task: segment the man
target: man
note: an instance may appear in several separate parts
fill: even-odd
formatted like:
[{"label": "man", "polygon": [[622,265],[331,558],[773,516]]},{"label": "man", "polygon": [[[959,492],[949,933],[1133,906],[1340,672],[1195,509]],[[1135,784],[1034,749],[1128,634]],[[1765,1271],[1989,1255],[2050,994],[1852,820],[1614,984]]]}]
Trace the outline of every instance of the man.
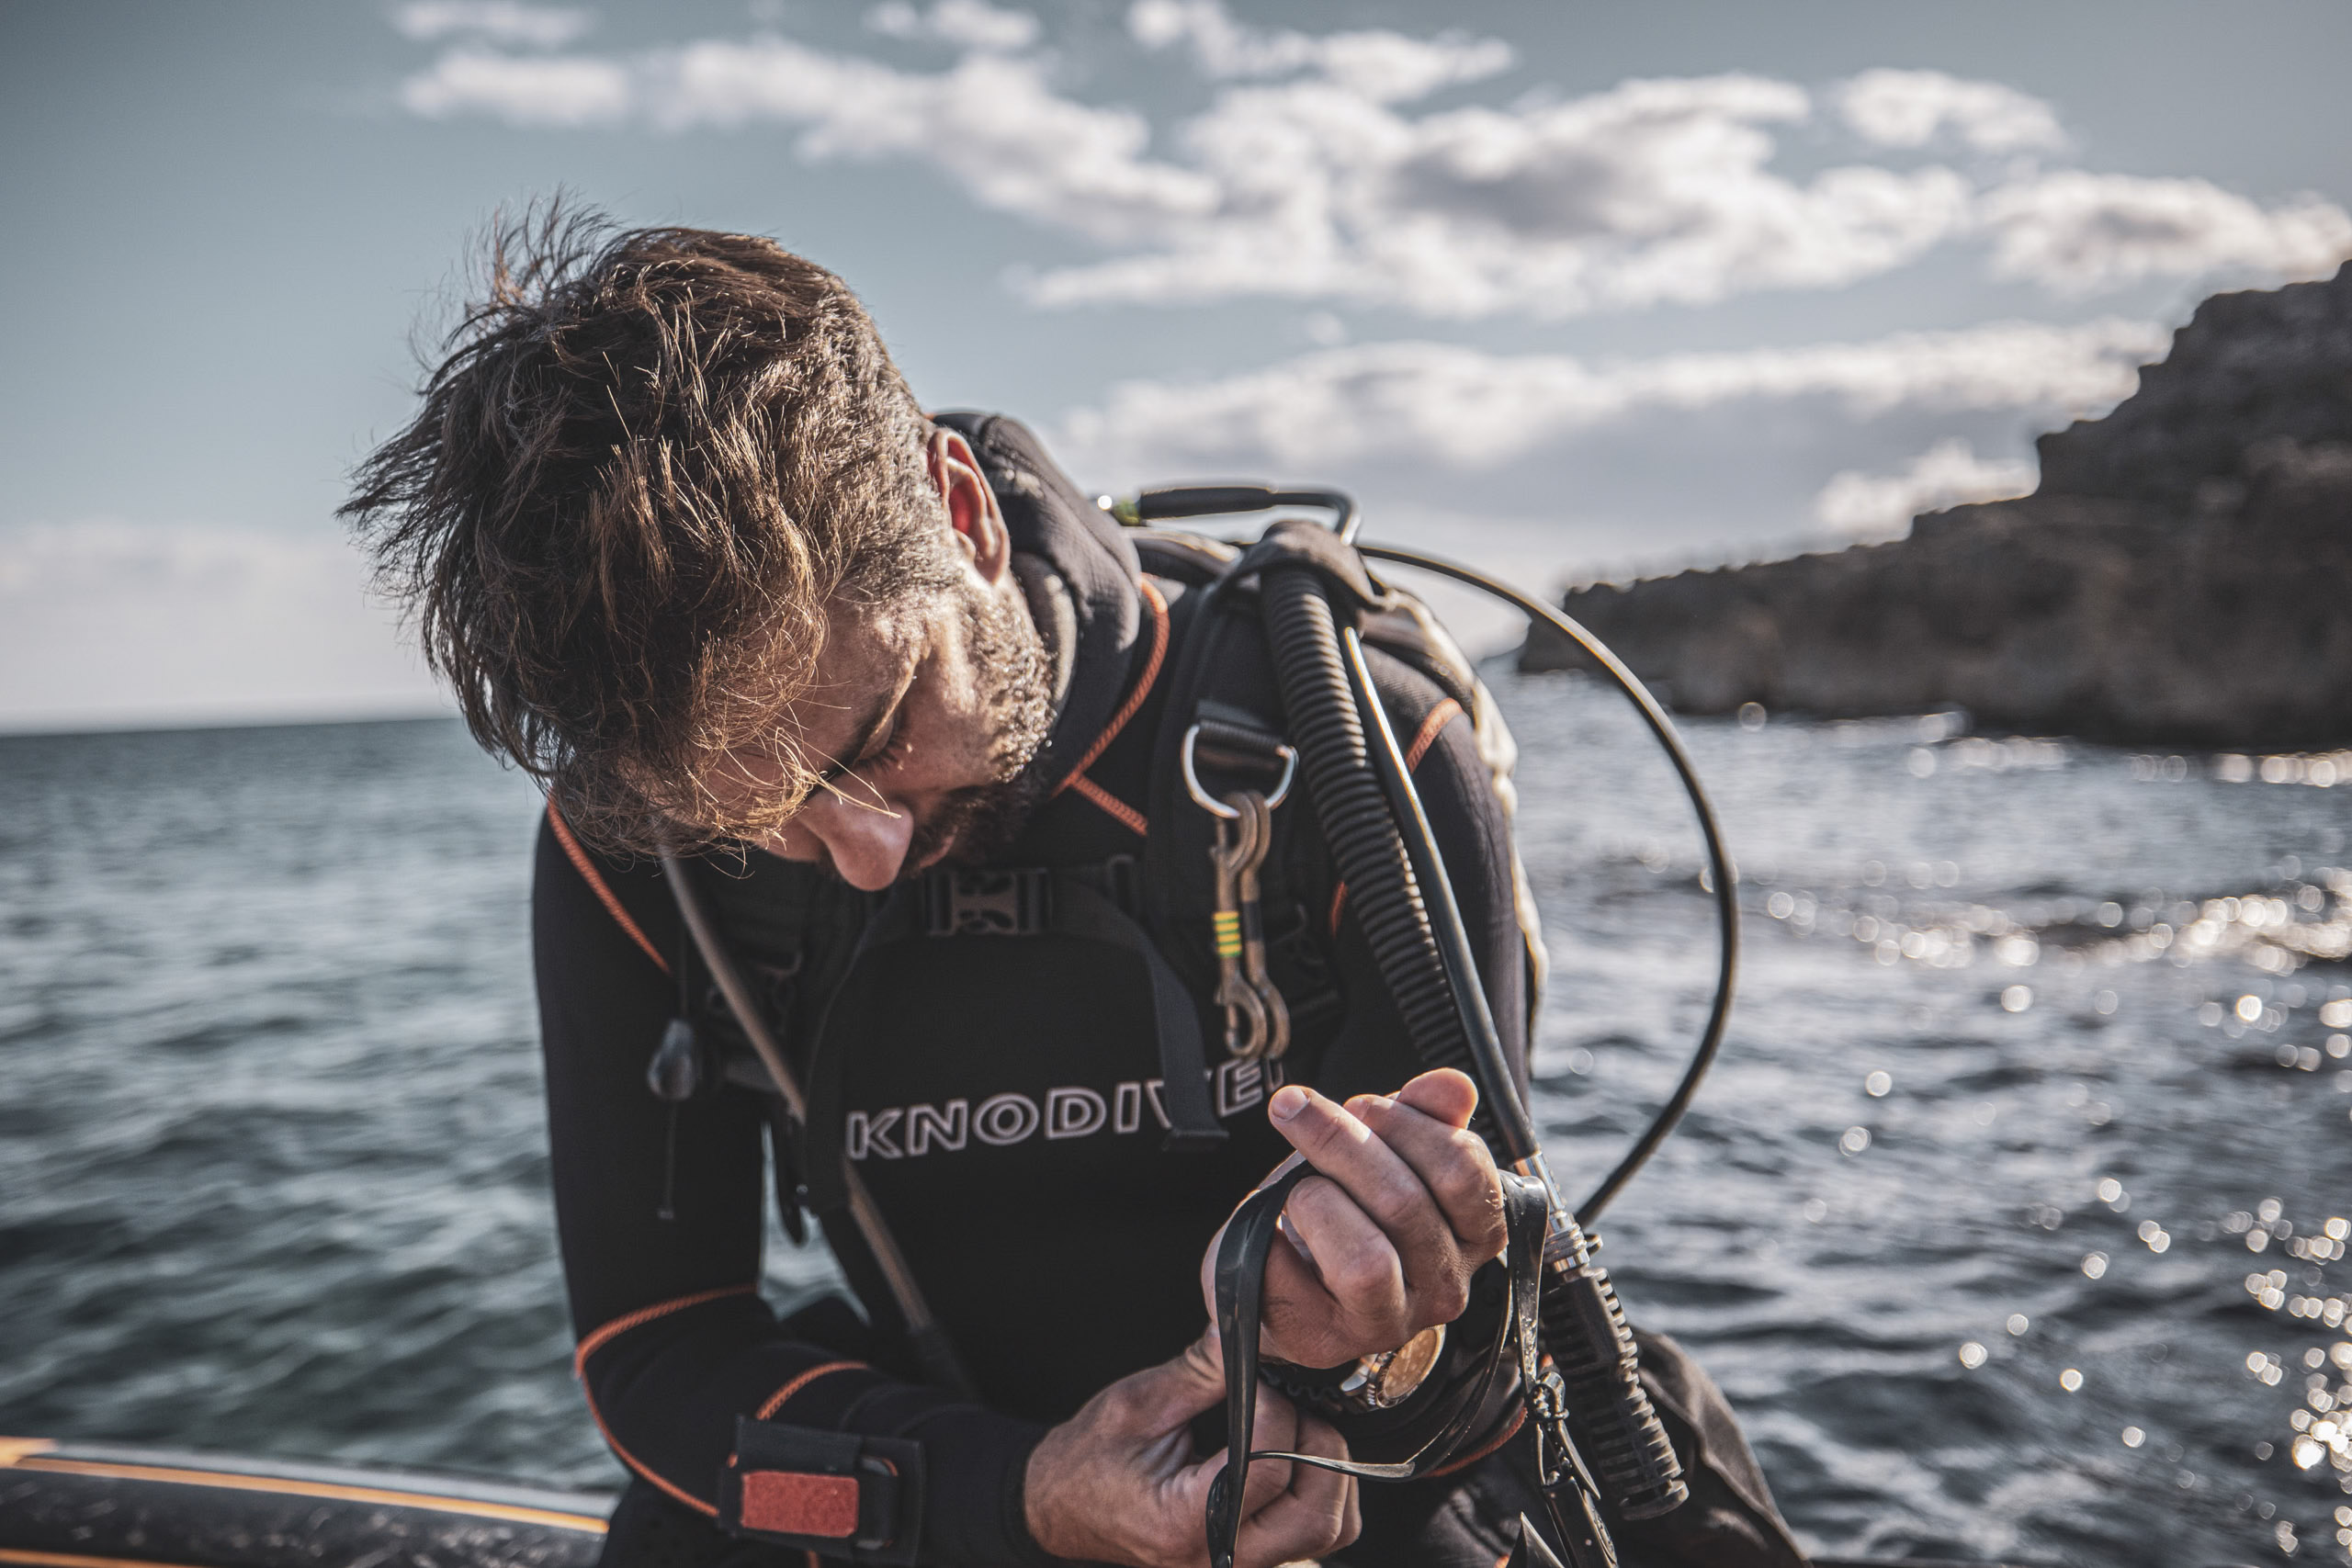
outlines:
[{"label": "man", "polygon": [[[637,1481],[615,1517],[608,1561],[688,1563],[776,1555],[776,1542],[868,1562],[1201,1563],[1215,1445],[1193,1438],[1223,1391],[1199,1280],[1205,1250],[1231,1207],[1293,1150],[1322,1173],[1295,1190],[1268,1272],[1263,1353],[1299,1398],[1261,1393],[1257,1446],[1399,1458],[1496,1329],[1500,1189],[1460,1074],[1422,1074],[1302,800],[1282,807],[1267,903],[1293,1033],[1286,1053],[1182,1063],[1155,998],[1178,940],[1147,940],[1135,871],[1147,865],[1181,662],[1216,568],[1162,547],[1155,572],[1010,420],[923,414],[840,280],[762,239],[676,229],[621,234],[553,218],[500,243],[489,296],[458,326],[415,422],[368,460],[350,507],[479,739],[548,786],[534,910],[557,1203],[583,1380],[596,1420]],[[1239,1561],[1494,1563],[1532,1508],[1503,1398],[1453,1478],[1371,1490],[1307,1465],[1253,1469]],[[1505,807],[1463,703],[1400,660],[1380,659],[1381,682],[1437,829],[1494,1013],[1523,1062],[1529,981]],[[809,1099],[805,1125],[781,1114],[681,920],[660,856],[708,903]],[[759,1298],[764,1127],[786,1227],[815,1212],[865,1311],[829,1296],[780,1324]],[[865,1183],[979,1398],[926,1386],[877,1254],[845,1216],[844,1169]],[[1757,1481],[1732,1532],[1784,1544]],[[1385,1359],[1450,1324],[1442,1355]],[[1059,910],[1023,924],[1027,887]]]}]

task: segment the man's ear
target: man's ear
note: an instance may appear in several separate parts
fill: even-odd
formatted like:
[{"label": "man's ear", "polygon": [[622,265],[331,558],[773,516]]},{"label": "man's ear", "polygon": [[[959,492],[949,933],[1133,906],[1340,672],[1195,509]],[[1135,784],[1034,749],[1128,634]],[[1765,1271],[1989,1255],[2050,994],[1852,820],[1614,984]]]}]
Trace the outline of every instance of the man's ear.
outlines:
[{"label": "man's ear", "polygon": [[993,587],[1010,569],[1012,547],[1006,525],[991,487],[964,435],[953,430],[937,429],[930,440],[927,454],[933,481],[937,485],[950,525],[979,577]]}]

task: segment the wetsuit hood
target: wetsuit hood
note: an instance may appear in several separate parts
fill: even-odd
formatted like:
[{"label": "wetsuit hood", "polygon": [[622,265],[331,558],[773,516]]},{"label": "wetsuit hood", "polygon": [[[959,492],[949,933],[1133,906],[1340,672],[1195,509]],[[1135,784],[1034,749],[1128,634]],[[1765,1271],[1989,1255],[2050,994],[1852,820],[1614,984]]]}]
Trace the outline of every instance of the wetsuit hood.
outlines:
[{"label": "wetsuit hood", "polygon": [[1014,551],[1016,570],[1053,664],[1057,702],[1054,724],[1035,765],[1050,788],[1065,780],[1116,712],[1128,682],[1133,651],[1142,630],[1138,555],[1118,524],[1091,502],[1047,455],[1036,436],[1019,421],[999,414],[957,410],[934,416],[934,423],[963,434],[974,449],[997,497]]}]

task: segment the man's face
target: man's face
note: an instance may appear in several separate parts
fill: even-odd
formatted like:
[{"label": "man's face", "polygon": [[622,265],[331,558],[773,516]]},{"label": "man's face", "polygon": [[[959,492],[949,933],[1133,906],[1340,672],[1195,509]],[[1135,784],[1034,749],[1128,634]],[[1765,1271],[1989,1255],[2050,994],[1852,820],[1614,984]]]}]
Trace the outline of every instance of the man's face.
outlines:
[{"label": "man's face", "polygon": [[756,845],[786,859],[818,863],[855,887],[879,889],[949,857],[980,858],[1010,838],[1035,799],[1037,783],[1025,773],[1051,725],[1050,679],[1043,644],[1009,572],[998,585],[967,581],[920,606],[884,617],[837,611],[812,688],[796,705],[789,719],[807,761],[823,770],[827,782],[786,824]]},{"label": "man's face", "polygon": [[[958,565],[951,586],[887,613],[834,604],[812,684],[785,716],[785,738],[824,781],[782,828],[752,842],[782,858],[819,863],[855,887],[876,891],[951,856],[978,860],[1011,839],[1042,786],[1027,769],[1051,728],[1051,671],[1012,563],[1011,536],[985,476],[961,435],[943,429],[932,436],[926,455],[943,513],[939,547],[954,552]],[[733,754],[736,786],[750,794],[782,783],[784,771],[775,758],[756,750]]]}]

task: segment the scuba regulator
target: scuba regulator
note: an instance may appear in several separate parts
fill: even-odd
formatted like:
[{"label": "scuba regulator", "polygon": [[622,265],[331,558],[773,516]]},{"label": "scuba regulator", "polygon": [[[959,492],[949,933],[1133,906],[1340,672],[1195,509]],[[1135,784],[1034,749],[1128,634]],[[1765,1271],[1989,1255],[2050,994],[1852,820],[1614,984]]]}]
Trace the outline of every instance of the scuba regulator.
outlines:
[{"label": "scuba regulator", "polygon": [[[1566,615],[1466,567],[1405,549],[1355,544],[1356,507],[1340,492],[1228,485],[1155,490],[1105,509],[1130,525],[1306,505],[1334,513],[1329,531],[1301,519],[1276,522],[1214,590],[1254,575],[1293,744],[1317,815],[1402,1020],[1427,1066],[1462,1069],[1480,1089],[1479,1130],[1505,1167],[1509,1288],[1504,1330],[1475,1394],[1445,1428],[1402,1463],[1362,1463],[1250,1450],[1258,1364],[1258,1319],[1266,1256],[1290,1189],[1312,1170],[1301,1164],[1248,1199],[1227,1225],[1215,1269],[1218,1328],[1225,1353],[1229,1459],[1207,1506],[1212,1562],[1231,1568],[1248,1465],[1254,1459],[1289,1460],[1374,1480],[1410,1480],[1453,1461],[1489,1392],[1515,1361],[1555,1530],[1577,1568],[1615,1563],[1602,1504],[1628,1520],[1663,1516],[1689,1496],[1679,1463],[1639,1380],[1638,1352],[1613,1289],[1585,1229],[1674,1128],[1721,1047],[1738,959],[1736,875],[1712,807],[1668,717],[1629,670]],[[1382,592],[1362,570],[1365,557],[1429,570],[1494,595],[1577,643],[1633,702],[1669,757],[1694,807],[1709,854],[1722,933],[1719,980],[1711,1016],[1682,1081],[1634,1146],[1578,1208],[1570,1208],[1546,1164],[1534,1124],[1505,1055],[1436,841],[1372,678],[1354,619]],[[1552,1559],[1525,1520],[1514,1563]]]},{"label": "scuba regulator", "polygon": [[[1462,1453],[1509,1377],[1517,1376],[1554,1531],[1576,1568],[1614,1568],[1604,1509],[1631,1521],[1669,1514],[1689,1496],[1677,1456],[1640,1382],[1638,1351],[1592,1238],[1584,1230],[1672,1132],[1722,1045],[1738,960],[1736,876],[1713,809],[1669,719],[1641,682],[1596,639],[1559,611],[1462,565],[1396,547],[1355,544],[1356,507],[1340,491],[1231,485],[1157,490],[1104,509],[1126,525],[1304,506],[1333,513],[1329,529],[1304,518],[1279,521],[1206,591],[1216,597],[1253,581],[1293,751],[1348,897],[1420,1059],[1465,1072],[1480,1089],[1474,1123],[1501,1164],[1508,1233],[1502,1327],[1467,1399],[1410,1458],[1388,1464],[1250,1450],[1264,1268],[1290,1190],[1312,1169],[1297,1163],[1245,1201],[1227,1224],[1213,1273],[1225,1368],[1228,1462],[1210,1492],[1206,1534],[1215,1568],[1232,1568],[1246,1476],[1251,1460],[1289,1460],[1373,1480],[1408,1481],[1477,1456]],[[1580,1204],[1571,1209],[1554,1179],[1492,1019],[1443,862],[1365,660],[1358,616],[1396,602],[1365,570],[1366,559],[1394,562],[1452,579],[1500,599],[1577,644],[1634,705],[1682,780],[1706,842],[1721,932],[1719,980],[1710,1018],[1682,1080],[1632,1149]],[[842,1164],[847,1213],[873,1253],[918,1357],[933,1383],[968,1393],[972,1385],[855,1168]],[[795,1122],[806,1120],[800,1088],[683,864],[665,854],[663,867],[692,941]],[[1532,1522],[1524,1519],[1511,1564],[1558,1564]],[[671,1099],[670,1073],[657,1073],[656,1092]]]}]

